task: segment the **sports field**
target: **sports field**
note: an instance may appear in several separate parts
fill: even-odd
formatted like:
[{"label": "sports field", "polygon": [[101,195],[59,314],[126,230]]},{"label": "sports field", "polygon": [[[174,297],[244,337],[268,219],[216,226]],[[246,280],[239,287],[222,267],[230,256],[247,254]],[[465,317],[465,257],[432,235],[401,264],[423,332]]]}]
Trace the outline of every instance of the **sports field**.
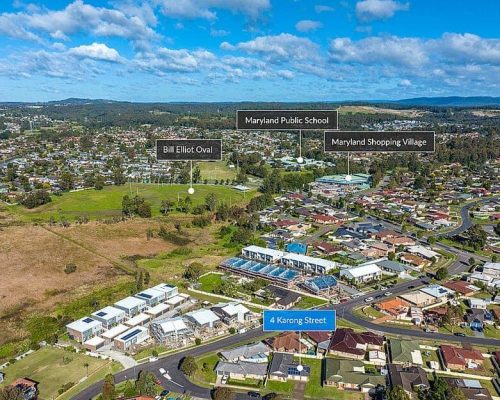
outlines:
[{"label": "sports field", "polygon": [[216,180],[226,180],[228,179],[232,181],[236,176],[236,168],[229,168],[225,161],[217,161],[213,162],[204,162],[196,164],[199,166],[202,180],[206,179],[210,182],[214,182]]},{"label": "sports field", "polygon": [[[133,196],[138,195],[145,198],[151,205],[153,216],[160,214],[161,201],[167,199],[176,203],[179,199],[183,199],[188,196],[188,185],[127,184],[120,186],[108,186],[101,190],[90,189],[66,193],[61,196],[52,196],[52,202],[31,210],[19,205],[7,207],[24,220],[47,220],[51,217],[57,218],[64,217],[68,219],[73,219],[83,215],[92,219],[105,218],[121,215],[121,207],[123,195]],[[206,196],[210,193],[214,193],[219,201],[224,201],[230,204],[246,204],[256,192],[252,191],[245,195],[229,186],[209,185],[194,185],[195,193],[191,197],[193,206],[203,203]]]}]

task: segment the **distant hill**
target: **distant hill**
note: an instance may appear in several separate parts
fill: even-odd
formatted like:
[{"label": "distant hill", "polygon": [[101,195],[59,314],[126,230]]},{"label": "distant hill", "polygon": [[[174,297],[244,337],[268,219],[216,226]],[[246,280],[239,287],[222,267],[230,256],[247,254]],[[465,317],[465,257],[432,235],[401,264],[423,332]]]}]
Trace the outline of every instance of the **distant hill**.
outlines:
[{"label": "distant hill", "polygon": [[405,99],[386,102],[389,103],[410,106],[427,106],[450,107],[470,107],[493,106],[500,106],[500,97],[481,96],[469,97],[449,96],[451,97],[424,97]]},{"label": "distant hill", "polygon": [[113,103],[125,103],[127,102],[102,99],[93,99],[73,98],[68,98],[68,99],[52,101],[47,102],[46,104],[59,105],[74,105],[97,104],[101,104],[106,103],[104,104]]},{"label": "distant hill", "polygon": [[342,101],[306,102],[210,102],[133,102],[102,99],[67,98],[67,99],[44,102],[0,102],[0,105],[11,106],[33,105],[44,106],[91,106],[107,104],[124,105],[140,105],[145,107],[158,106],[174,106],[187,107],[191,106],[195,108],[202,106],[210,108],[232,109],[243,108],[259,108],[263,107],[272,108],[289,108],[293,106],[298,106],[310,109],[331,105],[383,105],[387,107],[393,106],[395,108],[410,107],[487,107],[500,106],[500,97],[482,96],[463,97],[457,96],[452,96],[448,97],[423,97],[395,100],[358,100],[354,101],[346,100]]}]

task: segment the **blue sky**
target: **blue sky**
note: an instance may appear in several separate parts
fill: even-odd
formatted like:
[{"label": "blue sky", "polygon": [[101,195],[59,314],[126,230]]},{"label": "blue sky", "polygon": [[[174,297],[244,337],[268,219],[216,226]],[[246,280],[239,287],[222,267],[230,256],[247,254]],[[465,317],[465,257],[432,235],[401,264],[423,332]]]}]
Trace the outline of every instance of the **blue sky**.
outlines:
[{"label": "blue sky", "polygon": [[0,101],[42,101],[76,97],[139,101],[321,101],[376,99],[397,99],[422,96],[477,95],[500,96],[500,2],[488,0],[407,0],[334,0],[102,0],[46,1],[2,0],[0,7]]}]

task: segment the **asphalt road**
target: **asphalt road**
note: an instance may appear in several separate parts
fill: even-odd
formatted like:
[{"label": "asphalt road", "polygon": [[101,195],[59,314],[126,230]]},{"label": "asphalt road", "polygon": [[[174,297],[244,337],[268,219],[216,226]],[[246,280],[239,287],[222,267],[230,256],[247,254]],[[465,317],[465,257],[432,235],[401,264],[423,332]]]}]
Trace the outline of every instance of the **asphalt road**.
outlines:
[{"label": "asphalt road", "polygon": [[[183,373],[178,369],[181,359],[188,355],[199,356],[209,353],[217,352],[227,347],[241,343],[250,342],[263,335],[261,328],[250,330],[243,334],[232,335],[218,341],[188,349],[178,353],[161,358],[154,362],[149,362],[121,371],[114,375],[116,384],[129,379],[135,379],[140,370],[153,372],[157,377],[163,387],[168,390],[178,393],[189,393],[191,396],[210,399],[210,389],[196,385],[189,381]],[[100,394],[102,390],[103,381],[99,381],[80,392],[71,399],[76,400],[88,400]],[[159,373],[159,368],[164,368],[170,376],[172,380],[168,380]],[[237,397],[238,400],[245,400],[252,398],[241,392]]]},{"label": "asphalt road", "polygon": [[[180,360],[188,355],[198,356],[219,351],[226,347],[255,340],[263,334],[262,329],[258,328],[242,334],[233,335],[218,341],[186,350],[160,359],[154,362],[142,364],[115,374],[115,382],[119,383],[129,379],[135,379],[140,370],[154,372],[164,388],[177,393],[188,393],[193,396],[206,399],[210,399],[210,389],[196,385],[189,381],[179,369]],[[364,304],[366,298],[383,295],[384,291],[378,290],[341,304],[327,307],[337,310],[337,318],[341,318],[370,330],[377,332],[407,337],[417,337],[429,340],[440,340],[444,342],[452,341],[485,346],[500,346],[500,340],[477,337],[459,337],[452,335],[440,333],[429,333],[422,331],[389,326],[381,326],[356,316],[352,313],[352,309]],[[487,258],[472,254],[441,243],[436,243],[436,247],[454,253],[458,258],[449,268],[450,275],[466,272],[470,267],[468,263],[469,258],[473,257],[477,260],[487,261]],[[461,210],[462,224],[453,230],[441,235],[448,237],[461,233],[470,228],[473,224],[469,214],[469,209],[492,199],[490,198],[476,201],[465,206]],[[407,291],[412,287],[417,288],[428,284],[428,280],[424,278],[396,284],[390,291],[394,296]],[[102,389],[102,380],[90,386],[74,396],[72,400],[88,400],[100,394]],[[368,217],[383,223],[387,228],[400,232],[400,227],[388,221],[372,217]],[[167,379],[159,374],[159,368],[164,368],[169,374],[171,379]],[[245,393],[238,393],[237,400],[253,399]],[[420,243],[427,244],[426,239],[419,239]]]},{"label": "asphalt road", "polygon": [[[389,334],[408,337],[414,337],[423,338],[429,340],[440,340],[444,342],[448,342],[452,341],[485,346],[496,346],[500,349],[500,340],[480,337],[460,337],[449,334],[439,333],[430,333],[419,330],[407,329],[404,328],[381,325],[376,324],[368,320],[355,316],[352,311],[355,308],[368,303],[364,302],[366,298],[370,297],[374,298],[379,295],[383,295],[384,290],[378,290],[349,301],[347,302],[328,307],[336,310],[337,314],[337,318],[343,318],[348,321],[356,324],[372,331],[378,332],[382,334]],[[392,288],[388,289],[393,295],[397,295],[409,290],[413,287],[418,288],[427,285],[429,282],[428,277],[401,283],[396,285]]]},{"label": "asphalt road", "polygon": [[450,231],[445,233],[439,234],[436,236],[452,237],[462,233],[474,225],[473,221],[471,220],[469,212],[471,208],[475,207],[481,204],[489,202],[492,198],[498,198],[498,196],[494,196],[485,198],[474,201],[462,207],[460,211],[462,222],[460,226]]}]

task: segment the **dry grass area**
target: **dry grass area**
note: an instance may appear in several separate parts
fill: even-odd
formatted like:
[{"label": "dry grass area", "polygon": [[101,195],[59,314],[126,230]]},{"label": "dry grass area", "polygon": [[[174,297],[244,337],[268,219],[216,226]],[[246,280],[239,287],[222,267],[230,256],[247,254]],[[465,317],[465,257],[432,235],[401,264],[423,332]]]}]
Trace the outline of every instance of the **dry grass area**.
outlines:
[{"label": "dry grass area", "polygon": [[[26,225],[3,228],[0,232],[0,263],[2,274],[2,279],[0,285],[0,315],[12,307],[22,304],[34,304],[43,301],[53,291],[63,292],[77,286],[105,279],[108,271],[112,266],[108,261],[79,247],[39,226]],[[71,262],[77,265],[77,272],[70,274],[64,273],[64,267]]]},{"label": "dry grass area", "polygon": [[421,110],[409,109],[401,110],[397,109],[383,108],[371,106],[342,106],[339,111],[342,113],[354,113],[377,114],[390,114],[409,118],[420,117],[427,112]]},{"label": "dry grass area", "polygon": [[482,110],[474,110],[470,111],[471,113],[472,114],[479,117],[496,117],[500,115],[500,110],[492,109],[486,109]]},{"label": "dry grass area", "polygon": [[[122,265],[129,268],[134,268],[133,263],[126,263],[125,257],[133,256],[137,258],[151,257],[159,253],[168,252],[178,247],[159,238],[146,239],[147,228],[156,227],[151,221],[134,220],[121,223],[108,225],[95,223],[83,225],[73,225],[67,228],[59,227],[47,227],[27,225],[5,227],[0,232],[0,264],[2,272],[2,279],[0,285],[0,315],[19,304],[32,305],[44,302],[53,304],[70,290],[97,282],[101,283],[112,280],[116,275],[122,273],[116,266]],[[77,271],[69,275],[64,272],[65,266],[71,263],[77,265]]]},{"label": "dry grass area", "polygon": [[[138,265],[150,271],[153,281],[178,279],[186,264],[197,261],[216,266],[223,256],[217,248],[214,233],[216,226],[203,229],[193,228],[183,228],[181,236],[190,241],[185,247],[189,251],[180,254],[174,253],[180,246],[155,236],[148,240],[146,234],[149,228],[157,232],[161,224],[174,232],[174,218],[170,218],[168,223],[156,219],[148,220],[138,219],[112,224],[93,222],[83,225],[73,224],[67,228],[56,226],[9,223],[0,226],[0,269],[2,276],[0,280],[0,316],[3,332],[0,344],[13,340],[23,338],[25,334],[21,328],[25,317],[34,313],[53,314],[60,306],[100,289],[113,287],[125,282],[134,281],[134,277],[126,274],[134,273]],[[65,266],[71,263],[77,266],[76,272],[68,274],[64,272]]]}]

